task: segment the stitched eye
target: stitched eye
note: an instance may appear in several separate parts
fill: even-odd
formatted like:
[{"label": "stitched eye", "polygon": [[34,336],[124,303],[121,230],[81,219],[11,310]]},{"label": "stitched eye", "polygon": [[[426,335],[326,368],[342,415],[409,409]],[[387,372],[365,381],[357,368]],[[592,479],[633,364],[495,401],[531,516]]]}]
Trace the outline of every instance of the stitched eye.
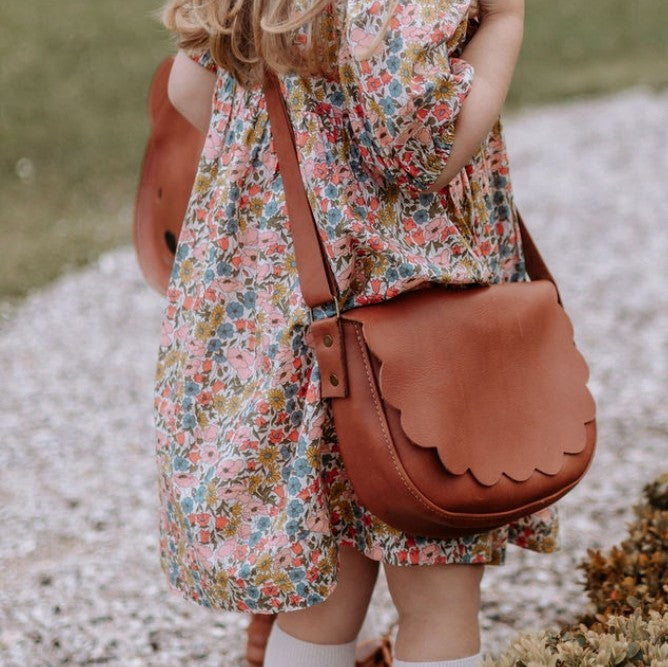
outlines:
[{"label": "stitched eye", "polygon": [[165,231],[164,237],[165,243],[167,247],[171,254],[175,254],[177,244],[175,235],[170,231]]}]

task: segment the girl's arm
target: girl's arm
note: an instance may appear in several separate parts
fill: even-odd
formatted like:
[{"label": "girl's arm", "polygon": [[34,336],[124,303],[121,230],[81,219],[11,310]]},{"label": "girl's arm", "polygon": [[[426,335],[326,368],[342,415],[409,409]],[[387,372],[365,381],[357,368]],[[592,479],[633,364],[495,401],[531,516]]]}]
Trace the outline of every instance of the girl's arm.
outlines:
[{"label": "girl's arm", "polygon": [[216,74],[193,61],[185,52],[179,51],[175,58],[170,75],[168,85],[168,97],[173,105],[187,120],[204,133],[208,130],[212,106],[212,101],[216,78]]},{"label": "girl's arm", "polygon": [[508,91],[523,37],[524,9],[524,0],[479,0],[480,27],[460,57],[474,67],[475,74],[473,83],[455,123],[455,136],[452,150],[446,168],[426,192],[435,192],[448,184],[471,159],[498,118]]}]

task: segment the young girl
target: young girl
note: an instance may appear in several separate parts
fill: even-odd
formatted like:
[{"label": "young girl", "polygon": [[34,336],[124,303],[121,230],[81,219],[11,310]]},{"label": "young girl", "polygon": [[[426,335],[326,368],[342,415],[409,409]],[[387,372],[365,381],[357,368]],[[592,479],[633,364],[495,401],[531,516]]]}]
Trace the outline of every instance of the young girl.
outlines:
[{"label": "young girl", "polygon": [[208,135],[176,255],[163,326],[156,387],[157,448],[161,503],[161,562],[172,586],[202,606],[245,612],[279,613],[267,646],[265,666],[349,666],[381,562],[399,615],[395,665],[474,665],[479,661],[479,585],[485,563],[502,564],[508,542],[546,553],[555,547],[556,515],[549,510],[486,534],[443,540],[401,533],[372,516],[356,499],[340,458],[329,405],[320,396],[318,370],[309,343],[309,317],[300,292],[281,181],[261,84],[264,67],[277,71],[293,124],[302,173],[327,255],[337,281],[343,309],[393,297],[421,283],[479,284],[526,279],[508,172],[508,162],[498,120],[519,50],[523,28],[523,0],[395,0],[172,0],[165,9],[165,24],[177,34],[180,47],[169,84],[173,103]]}]

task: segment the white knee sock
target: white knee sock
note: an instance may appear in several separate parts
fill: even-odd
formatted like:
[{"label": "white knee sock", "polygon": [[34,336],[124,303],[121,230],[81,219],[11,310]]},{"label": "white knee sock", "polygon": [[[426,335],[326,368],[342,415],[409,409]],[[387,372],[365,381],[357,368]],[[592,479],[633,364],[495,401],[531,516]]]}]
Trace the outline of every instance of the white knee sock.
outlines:
[{"label": "white knee sock", "polygon": [[274,623],[269,638],[266,650],[264,663],[264,667],[353,667],[355,660],[355,641],[346,644],[330,645],[315,644],[297,639],[278,628],[278,623]]},{"label": "white knee sock", "polygon": [[482,656],[479,652],[478,654],[460,659],[439,661],[419,662],[408,662],[394,659],[392,663],[393,667],[479,667],[482,663]]}]

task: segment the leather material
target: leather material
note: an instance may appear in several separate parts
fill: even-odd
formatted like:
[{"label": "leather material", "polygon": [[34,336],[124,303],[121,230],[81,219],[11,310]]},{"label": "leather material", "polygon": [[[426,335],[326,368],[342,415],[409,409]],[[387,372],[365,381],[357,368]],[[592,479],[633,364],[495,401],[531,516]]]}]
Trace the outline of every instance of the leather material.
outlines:
[{"label": "leather material", "polygon": [[474,289],[431,289],[405,295],[387,303],[347,311],[342,317],[362,323],[363,340],[379,363],[378,386],[385,402],[400,412],[401,429],[416,446],[435,449],[443,466],[454,476],[470,472],[482,485],[493,486],[504,475],[518,482],[526,481],[536,470],[552,476],[560,471],[566,454],[578,454],[586,445],[585,423],[595,418],[595,404],[586,386],[589,369],[574,345],[572,325],[563,308],[559,307],[555,288],[548,280],[529,283],[512,283]]},{"label": "leather material", "polygon": [[[531,282],[456,289],[426,286],[382,303],[356,308],[311,325],[313,343],[321,374],[322,397],[330,398],[343,462],[361,503],[386,523],[411,534],[446,538],[487,531],[546,507],[568,492],[582,478],[592,459],[596,440],[595,404],[586,386],[589,369],[574,345],[572,326],[563,308],[553,278],[520,217],[521,240]],[[267,73],[265,88],[271,127],[286,192],[301,288],[308,307],[338,299],[300,173],[290,123],[275,75]]]},{"label": "leather material", "polygon": [[337,289],[333,275],[325,259],[317,228],[313,222],[312,213],[300,171],[292,126],[284,100],[280,91],[280,83],[274,75],[267,75],[264,87],[274,146],[279,162],[279,167],[285,190],[289,221],[300,278],[300,287],[306,303],[311,308],[329,303],[336,297]]},{"label": "leather material", "polygon": [[[419,447],[408,438],[401,427],[398,411],[384,401],[379,389],[378,376],[381,366],[371,355],[364,339],[362,324],[346,317],[347,313],[343,315],[350,392],[346,398],[331,401],[341,454],[349,477],[361,503],[391,526],[412,534],[446,538],[487,531],[549,506],[573,488],[586,472],[592,459],[595,446],[596,426],[594,419],[584,424],[583,449],[577,454],[564,454],[560,470],[551,476],[536,471],[526,481],[517,482],[504,475],[497,484],[490,486],[481,483],[468,471],[459,475],[452,474],[443,466],[435,448]],[[488,431],[495,436],[497,431],[491,423]],[[413,387],[417,396],[424,396],[418,387]],[[477,421],[485,420],[487,414],[477,415]]]},{"label": "leather material", "polygon": [[347,371],[345,357],[345,348],[343,340],[342,324],[339,318],[329,318],[313,322],[310,327],[313,345],[317,352],[318,365],[321,378],[321,394],[323,398],[339,398],[344,397],[348,394],[347,381]]},{"label": "leather material", "polygon": [[141,168],[134,213],[133,238],[139,264],[146,280],[151,287],[162,293],[166,292],[173,264],[176,246],[191,193],[205,136],[187,121],[172,105],[167,96],[167,85],[173,61],[170,57],[161,63],[154,76],[150,87],[148,104],[151,129]]},{"label": "leather material", "polygon": [[355,667],[392,667],[392,648],[390,638],[387,635],[378,637],[360,642],[356,648]]},{"label": "leather material", "polygon": [[247,630],[246,661],[252,667],[262,667],[265,658],[266,648],[271,630],[277,616],[274,614],[266,614],[252,613]]}]

